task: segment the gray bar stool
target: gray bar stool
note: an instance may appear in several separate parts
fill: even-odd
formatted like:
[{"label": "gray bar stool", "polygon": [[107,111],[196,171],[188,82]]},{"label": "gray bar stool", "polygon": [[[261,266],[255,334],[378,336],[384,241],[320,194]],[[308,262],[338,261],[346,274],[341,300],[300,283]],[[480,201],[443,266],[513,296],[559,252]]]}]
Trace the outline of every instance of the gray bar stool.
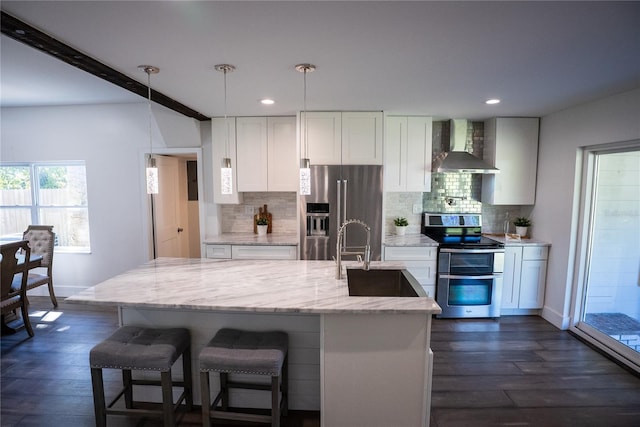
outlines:
[{"label": "gray bar stool", "polygon": [[[226,328],[218,331],[212,340],[204,347],[199,356],[203,426],[210,427],[212,418],[270,423],[274,427],[280,427],[280,414],[287,416],[288,404],[288,371],[287,362],[288,334],[279,331],[263,332],[252,332]],[[234,412],[229,411],[229,388],[238,388],[271,391],[271,415]],[[229,374],[246,374],[271,376],[271,384],[259,384],[247,382],[230,381]],[[220,391],[210,405],[210,372],[218,372],[220,376]],[[221,400],[221,407],[217,406]]]},{"label": "gray bar stool", "polygon": [[[107,414],[162,417],[164,421],[164,427],[175,426],[175,414],[181,403],[185,400],[187,412],[193,409],[190,340],[189,329],[181,328],[158,329],[133,326],[123,326],[108,338],[95,346],[90,353],[90,361],[96,423],[98,427],[106,426]],[[141,409],[140,405],[148,402],[133,401],[133,385],[162,386],[162,410]],[[122,369],[123,387],[109,405],[105,405],[105,398],[102,369]],[[161,380],[133,380],[131,370],[150,371],[160,371]],[[172,381],[171,367],[181,355],[183,360],[183,381]],[[182,387],[183,391],[175,404],[173,402],[173,387]],[[124,395],[126,409],[116,409],[111,407]]]}]

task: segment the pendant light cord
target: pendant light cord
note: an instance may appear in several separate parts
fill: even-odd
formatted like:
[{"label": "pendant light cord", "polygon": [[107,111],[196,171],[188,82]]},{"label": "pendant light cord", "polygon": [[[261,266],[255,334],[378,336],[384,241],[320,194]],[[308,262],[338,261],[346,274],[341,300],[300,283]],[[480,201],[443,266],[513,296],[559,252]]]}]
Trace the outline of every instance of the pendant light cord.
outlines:
[{"label": "pendant light cord", "polygon": [[304,140],[305,138],[304,144],[305,142],[304,148],[305,152],[304,159],[308,158],[308,123],[307,100],[307,69],[306,67],[303,74],[304,88],[303,105],[305,117],[305,131]]},{"label": "pendant light cord", "polygon": [[151,94],[151,71],[148,69],[146,69],[147,74],[148,92],[148,126],[149,134],[150,156],[150,163],[154,162],[153,161],[152,138],[152,117]]},{"label": "pendant light cord", "polygon": [[227,114],[227,68],[225,67],[223,71],[224,75],[224,113],[225,133],[226,137],[225,146],[225,158],[229,158],[229,132]]}]

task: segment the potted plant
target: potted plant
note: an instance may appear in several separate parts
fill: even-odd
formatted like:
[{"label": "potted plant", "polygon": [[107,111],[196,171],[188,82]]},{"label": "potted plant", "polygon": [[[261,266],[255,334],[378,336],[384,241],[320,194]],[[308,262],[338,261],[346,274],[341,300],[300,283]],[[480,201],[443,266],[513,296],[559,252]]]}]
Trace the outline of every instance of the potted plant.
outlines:
[{"label": "potted plant", "polygon": [[264,217],[258,217],[256,221],[258,235],[265,235],[267,234],[268,226],[268,218]]},{"label": "potted plant", "polygon": [[528,232],[528,227],[531,226],[531,220],[525,217],[518,217],[514,220],[514,224],[516,228],[516,233],[522,237],[526,237]]},{"label": "potted plant", "polygon": [[398,235],[405,235],[406,229],[409,224],[408,223],[407,219],[403,217],[398,217],[394,219],[394,223],[397,236]]}]

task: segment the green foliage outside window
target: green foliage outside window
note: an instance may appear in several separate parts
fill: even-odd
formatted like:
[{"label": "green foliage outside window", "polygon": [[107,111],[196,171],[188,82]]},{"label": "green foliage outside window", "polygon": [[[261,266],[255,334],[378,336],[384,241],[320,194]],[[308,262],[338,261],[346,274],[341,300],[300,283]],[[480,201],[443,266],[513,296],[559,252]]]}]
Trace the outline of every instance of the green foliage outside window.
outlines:
[{"label": "green foliage outside window", "polygon": [[11,190],[21,190],[30,188],[30,171],[28,167],[2,167],[0,170],[0,189]]},{"label": "green foliage outside window", "polygon": [[67,187],[67,166],[54,166],[52,167],[41,167],[39,173],[39,184],[41,189],[59,189]]}]

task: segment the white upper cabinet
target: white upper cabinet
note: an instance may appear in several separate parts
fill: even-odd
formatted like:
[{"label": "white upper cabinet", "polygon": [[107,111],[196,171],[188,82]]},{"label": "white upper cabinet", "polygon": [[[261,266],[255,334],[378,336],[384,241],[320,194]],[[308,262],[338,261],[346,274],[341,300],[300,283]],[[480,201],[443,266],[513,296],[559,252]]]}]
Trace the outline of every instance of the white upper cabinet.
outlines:
[{"label": "white upper cabinet", "polygon": [[386,130],[384,163],[385,171],[384,175],[385,183],[385,191],[422,192],[431,192],[431,163],[432,141],[432,118],[419,116],[389,116],[386,120]]},{"label": "white upper cabinet", "polygon": [[[234,117],[227,119],[228,126],[225,127],[225,118],[212,118],[212,138],[213,168],[214,202],[218,204],[239,204],[243,202],[243,198],[237,189],[237,173],[236,138],[236,122]],[[233,175],[232,181],[233,193],[229,195],[225,195],[221,194],[221,173],[222,159],[228,156],[231,158]],[[229,139],[228,152],[226,148],[227,140],[227,135]]]},{"label": "white upper cabinet", "polygon": [[296,128],[295,117],[236,117],[237,134],[236,138],[237,156],[237,187],[239,192],[288,191],[296,191],[298,183],[298,166],[296,144]]},{"label": "white upper cabinet", "polygon": [[382,123],[383,117],[381,112],[307,112],[301,114],[301,137],[301,155],[304,156],[305,151],[304,142],[307,137],[308,154],[311,164],[318,165],[353,164],[382,165]]},{"label": "white upper cabinet", "polygon": [[267,191],[268,168],[267,161],[267,117],[236,117],[236,141],[238,170],[237,171],[238,191],[243,192],[248,192]]},{"label": "white upper cabinet", "polygon": [[299,162],[296,147],[296,119],[294,115],[290,117],[269,117],[267,121],[268,169],[268,191],[297,191],[299,188]]},{"label": "white upper cabinet", "polygon": [[535,194],[537,166],[539,118],[494,118],[484,122],[484,160],[499,169],[500,173],[493,175],[483,175],[482,202],[497,205],[533,205],[535,201]]},{"label": "white upper cabinet", "polygon": [[358,165],[383,165],[383,154],[382,150],[383,144],[383,117],[382,112],[342,112],[342,164]]},{"label": "white upper cabinet", "polygon": [[338,112],[307,112],[300,115],[301,125],[300,147],[301,157],[305,157],[305,152],[304,141],[307,140],[308,157],[313,165],[341,164],[342,130],[342,113]]}]

